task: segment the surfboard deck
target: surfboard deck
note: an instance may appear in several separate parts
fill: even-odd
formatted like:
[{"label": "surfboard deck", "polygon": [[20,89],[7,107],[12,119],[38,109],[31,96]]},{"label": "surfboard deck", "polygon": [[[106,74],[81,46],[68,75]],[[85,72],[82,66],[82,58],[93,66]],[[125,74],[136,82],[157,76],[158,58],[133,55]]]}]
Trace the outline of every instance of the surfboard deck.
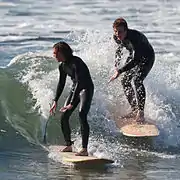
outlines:
[{"label": "surfboard deck", "polygon": [[156,125],[152,123],[150,119],[146,120],[145,122],[141,124],[142,123],[137,123],[134,118],[119,118],[116,122],[117,125],[120,129],[120,131],[123,135],[131,137],[154,137],[159,135],[159,131]]},{"label": "surfboard deck", "polygon": [[114,163],[114,161],[109,159],[103,158],[99,158],[92,156],[75,156],[75,153],[77,152],[61,152],[61,150],[66,146],[56,146],[52,145],[54,146],[49,146],[49,150],[52,152],[54,152],[61,156],[61,162],[64,162],[65,164],[70,163],[76,165],[104,165]]}]

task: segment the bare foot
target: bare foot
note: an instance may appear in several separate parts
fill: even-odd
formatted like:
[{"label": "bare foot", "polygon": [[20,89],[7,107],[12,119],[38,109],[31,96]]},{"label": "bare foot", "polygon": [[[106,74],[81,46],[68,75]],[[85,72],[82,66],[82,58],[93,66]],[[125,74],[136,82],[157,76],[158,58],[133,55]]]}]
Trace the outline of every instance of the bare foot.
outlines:
[{"label": "bare foot", "polygon": [[136,116],[136,120],[135,118],[136,122],[140,123],[144,123],[145,122],[144,113],[143,111],[138,111]]},{"label": "bare foot", "polygon": [[76,156],[88,156],[88,153],[86,148],[84,148],[79,152],[74,155]]},{"label": "bare foot", "polygon": [[66,146],[65,148],[60,151],[62,152],[72,152],[72,146]]}]

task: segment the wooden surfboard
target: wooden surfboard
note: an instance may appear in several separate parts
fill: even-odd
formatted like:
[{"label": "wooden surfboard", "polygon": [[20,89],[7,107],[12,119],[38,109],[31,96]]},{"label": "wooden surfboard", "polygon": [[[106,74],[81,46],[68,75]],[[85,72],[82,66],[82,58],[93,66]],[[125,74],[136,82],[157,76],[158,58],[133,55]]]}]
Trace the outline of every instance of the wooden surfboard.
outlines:
[{"label": "wooden surfboard", "polygon": [[75,153],[77,152],[61,152],[61,150],[66,146],[49,146],[49,150],[50,152],[54,152],[58,154],[59,156],[60,154],[61,159],[59,160],[63,163],[64,162],[65,164],[70,163],[76,165],[104,165],[114,163],[114,161],[109,159],[102,158],[98,158],[93,156],[75,156]]},{"label": "wooden surfboard", "polygon": [[152,137],[157,136],[159,135],[159,131],[156,125],[151,122],[150,120],[146,121],[145,122],[141,124],[142,123],[138,123],[133,119],[135,118],[119,118],[116,122],[117,126],[119,127],[122,134],[126,136],[135,137]]}]

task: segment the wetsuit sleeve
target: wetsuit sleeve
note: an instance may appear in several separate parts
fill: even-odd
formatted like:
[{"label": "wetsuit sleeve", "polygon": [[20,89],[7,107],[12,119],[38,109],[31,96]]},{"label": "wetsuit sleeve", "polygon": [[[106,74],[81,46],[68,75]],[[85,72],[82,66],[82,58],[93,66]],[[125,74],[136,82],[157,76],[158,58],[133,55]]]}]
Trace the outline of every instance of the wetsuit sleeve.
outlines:
[{"label": "wetsuit sleeve", "polygon": [[115,54],[115,67],[118,68],[120,64],[121,58],[122,60],[122,54],[123,56],[122,52],[122,48],[119,46],[116,51]]},{"label": "wetsuit sleeve", "polygon": [[118,68],[120,64],[120,62],[122,58],[123,53],[122,52],[123,47],[121,41],[120,42],[114,34],[113,37],[114,41],[118,44],[118,48],[116,49],[115,56],[115,67]]},{"label": "wetsuit sleeve", "polygon": [[128,60],[127,62],[123,67],[118,70],[118,71],[120,74],[129,70],[135,67],[139,62],[138,59],[140,58],[137,58],[137,54],[135,52],[134,57],[134,59],[132,56],[132,59],[130,55],[128,58],[131,58],[128,63]]},{"label": "wetsuit sleeve", "polygon": [[65,85],[67,75],[64,71],[61,63],[59,66],[59,74],[60,72],[59,81],[57,87],[56,94],[54,100],[55,101],[57,102],[62,93],[63,90]]},{"label": "wetsuit sleeve", "polygon": [[77,64],[75,66],[74,64],[75,76],[75,82],[76,82],[74,90],[70,103],[72,105],[74,105],[75,102],[77,97],[79,97],[79,94],[81,90],[80,85],[80,79],[83,79],[81,78],[82,74],[82,70],[81,72]]}]

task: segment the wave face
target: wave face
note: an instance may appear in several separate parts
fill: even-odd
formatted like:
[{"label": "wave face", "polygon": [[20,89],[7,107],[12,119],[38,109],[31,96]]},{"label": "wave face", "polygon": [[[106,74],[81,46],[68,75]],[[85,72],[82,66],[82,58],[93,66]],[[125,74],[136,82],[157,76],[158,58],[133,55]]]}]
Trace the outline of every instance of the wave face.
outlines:
[{"label": "wave face", "polygon": [[[112,40],[108,40],[108,33],[103,34],[98,31],[86,31],[82,32],[75,32],[68,34],[66,38],[70,43],[74,50],[74,54],[79,56],[86,62],[90,69],[95,86],[95,92],[90,112],[88,118],[91,129],[90,142],[90,152],[99,154],[103,148],[103,154],[114,157],[118,160],[120,155],[118,150],[112,153],[111,149],[115,146],[122,149],[128,153],[142,148],[160,156],[164,156],[174,154],[179,154],[179,150],[180,145],[179,138],[179,112],[178,108],[179,100],[179,88],[176,63],[166,63],[160,59],[165,55],[157,54],[155,65],[145,81],[145,85],[147,89],[147,102],[145,112],[146,116],[154,120],[161,132],[160,136],[154,139],[151,143],[133,142],[130,140],[122,137],[115,123],[116,120],[119,116],[129,112],[129,106],[124,96],[120,83],[120,79],[115,81],[111,85],[107,85],[108,80],[113,71],[113,66],[115,46]],[[46,122],[50,118],[47,131],[48,142],[51,144],[63,143],[62,133],[59,121],[60,114],[57,110],[55,117],[49,117],[49,103],[51,103],[55,93],[59,76],[58,65],[52,57],[52,51],[38,52],[24,53],[17,56],[12,59],[6,68],[2,69],[1,74],[1,107],[3,124],[9,124],[8,128],[13,127],[15,134],[19,134],[30,143],[41,145]],[[72,116],[70,121],[72,129],[72,138],[76,139],[75,146],[78,149],[81,145],[81,137],[79,133],[79,124],[77,114],[77,110]],[[69,78],[62,96],[59,101],[59,108],[62,106],[68,94],[71,83]],[[2,133],[6,134],[9,130],[3,128]],[[175,73],[171,74],[173,68]],[[98,149],[97,153],[94,149]],[[161,74],[165,75],[163,78]]]},{"label": "wave face", "polygon": [[[74,54],[79,56],[86,62],[90,69],[95,86],[95,92],[91,109],[88,116],[91,131],[89,145],[89,152],[95,155],[108,157],[114,159],[118,165],[127,167],[129,164],[133,166],[134,174],[142,173],[141,166],[149,171],[144,175],[153,177],[153,175],[162,179],[164,170],[171,178],[171,172],[166,171],[173,167],[172,171],[177,172],[177,166],[174,162],[179,164],[178,159],[180,151],[180,130],[179,126],[180,112],[179,108],[180,98],[180,73],[179,59],[180,55],[179,50],[179,0],[169,1],[156,0],[148,1],[129,1],[125,0],[117,1],[113,1],[105,0],[103,4],[101,1],[59,1],[50,2],[44,1],[29,1],[0,2],[1,25],[0,32],[0,52],[1,56],[0,67],[0,139],[0,149],[4,149],[24,147],[32,145],[42,146],[45,125],[48,119],[50,119],[47,130],[47,139],[49,144],[63,144],[63,139],[59,119],[60,114],[57,110],[55,117],[49,117],[49,105],[54,97],[59,74],[57,69],[58,65],[52,57],[52,45],[58,41],[63,40],[69,43],[74,50]],[[129,106],[125,98],[120,82],[120,78],[109,85],[106,84],[113,71],[115,44],[111,39],[112,35],[112,21],[121,15],[126,18],[130,27],[137,29],[145,33],[155,50],[156,54],[156,60],[153,69],[145,80],[147,98],[145,110],[146,117],[152,118],[159,128],[161,133],[157,138],[146,140],[136,140],[123,137],[116,126],[115,121],[120,115],[125,114],[129,112]],[[72,138],[76,140],[74,145],[77,149],[81,147],[81,139],[78,118],[76,109],[71,118]],[[62,106],[68,94],[71,83],[69,78],[62,96],[59,101],[59,108]],[[152,168],[152,166],[158,169],[157,171]],[[143,167],[146,161],[147,166]],[[162,168],[167,166],[166,170]],[[173,176],[175,180],[176,175]],[[138,164],[139,160],[141,165]]]}]

